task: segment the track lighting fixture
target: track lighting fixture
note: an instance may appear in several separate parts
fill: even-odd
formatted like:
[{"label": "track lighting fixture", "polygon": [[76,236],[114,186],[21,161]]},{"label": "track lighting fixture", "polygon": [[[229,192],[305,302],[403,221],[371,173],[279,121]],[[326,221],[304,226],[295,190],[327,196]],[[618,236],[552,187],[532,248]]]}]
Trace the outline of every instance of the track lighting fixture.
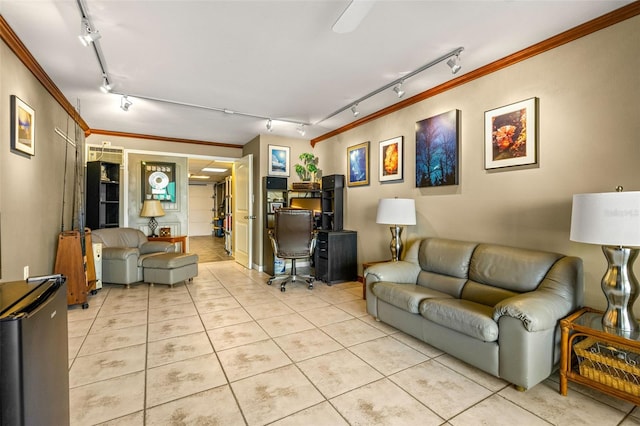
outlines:
[{"label": "track lighting fixture", "polygon": [[459,63],[459,55],[450,58],[446,63],[451,69],[452,73],[452,74],[456,74],[461,68],[461,66]]},{"label": "track lighting fixture", "polygon": [[298,133],[302,136],[304,136],[306,133],[306,129],[304,124],[300,124],[296,129]]},{"label": "track lighting fixture", "polygon": [[396,94],[398,98],[402,98],[404,96],[405,92],[402,88],[403,82],[399,82],[393,89],[393,90]]},{"label": "track lighting fixture", "polygon": [[101,36],[98,31],[92,28],[90,23],[87,18],[82,18],[81,23],[81,32],[79,36],[80,41],[84,46],[88,46],[91,43],[101,38]]},{"label": "track lighting fixture", "polygon": [[103,78],[103,82],[100,88],[101,91],[106,94],[111,92],[113,88],[114,87],[110,84],[106,75],[104,75]]},{"label": "track lighting fixture", "polygon": [[268,119],[266,125],[267,130],[270,132],[272,132],[272,120],[270,119]]},{"label": "track lighting fixture", "polygon": [[122,110],[127,112],[133,103],[129,100],[127,95],[123,95],[121,98],[121,103],[120,107]]},{"label": "track lighting fixture", "polygon": [[317,125],[349,109],[350,108],[355,118],[359,113],[357,109],[358,104],[388,89],[392,89],[396,93],[398,97],[402,97],[405,93],[402,89],[402,84],[408,79],[440,63],[448,60],[447,64],[451,67],[454,74],[462,68],[458,63],[459,59],[459,55],[464,49],[464,47],[459,47],[431,61],[393,81],[357,99],[353,100],[348,104],[337,110],[313,124]]}]

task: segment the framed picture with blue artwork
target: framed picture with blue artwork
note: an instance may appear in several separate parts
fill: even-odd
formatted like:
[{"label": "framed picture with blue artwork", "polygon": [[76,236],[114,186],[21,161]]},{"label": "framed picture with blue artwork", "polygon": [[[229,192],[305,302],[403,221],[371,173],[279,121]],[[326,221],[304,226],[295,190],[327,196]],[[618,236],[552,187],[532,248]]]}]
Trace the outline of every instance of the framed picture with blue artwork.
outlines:
[{"label": "framed picture with blue artwork", "polygon": [[370,142],[365,142],[347,148],[348,180],[348,186],[361,186],[369,184],[369,148]]},{"label": "framed picture with blue artwork", "polygon": [[270,145],[268,147],[268,176],[276,176],[289,177],[290,147]]},{"label": "framed picture with blue artwork", "polygon": [[435,187],[458,184],[459,168],[459,136],[460,110],[453,110],[416,122],[416,187]]}]

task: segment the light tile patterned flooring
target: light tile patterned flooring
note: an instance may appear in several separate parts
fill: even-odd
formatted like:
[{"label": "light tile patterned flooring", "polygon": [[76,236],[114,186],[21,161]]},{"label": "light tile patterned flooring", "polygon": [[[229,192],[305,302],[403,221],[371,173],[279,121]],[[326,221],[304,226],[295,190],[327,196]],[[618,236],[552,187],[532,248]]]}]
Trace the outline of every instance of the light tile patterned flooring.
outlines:
[{"label": "light tile patterned flooring", "polygon": [[169,286],[138,284],[129,289],[109,284],[89,299],[90,308],[73,307],[68,310],[71,425],[316,425],[640,425],[640,413],[633,405],[571,383],[568,397],[559,396],[557,374],[526,392],[519,392],[509,385],[375,320],[366,313],[360,283],[345,283],[330,287],[318,282],[312,291],[302,284],[291,285],[283,294],[278,285],[266,286],[266,274],[244,269],[232,261],[201,263],[199,275],[192,283]]}]

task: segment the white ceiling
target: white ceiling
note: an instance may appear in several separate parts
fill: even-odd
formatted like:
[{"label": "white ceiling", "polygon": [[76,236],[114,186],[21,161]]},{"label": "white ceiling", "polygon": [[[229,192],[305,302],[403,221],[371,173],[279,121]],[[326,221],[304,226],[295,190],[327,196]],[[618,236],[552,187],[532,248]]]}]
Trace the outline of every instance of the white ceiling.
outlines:
[{"label": "white ceiling", "polygon": [[[310,123],[305,139],[319,136],[355,120],[349,110],[318,124],[314,124],[344,106],[458,47],[463,47],[461,75],[625,5],[631,1],[515,1],[400,1],[378,0],[353,33],[337,34],[331,27],[350,2],[346,0],[279,1],[179,0],[0,0],[0,13],[73,106],[77,106],[90,128],[242,145],[266,130],[264,120],[137,98],[141,96],[212,108],[224,108],[274,119],[274,134],[301,138],[293,124],[278,123],[277,118]],[[80,9],[77,1],[82,1],[94,26],[103,37],[98,41],[115,92],[127,94],[134,103],[127,113],[120,109],[120,95],[100,93],[101,73],[94,49],[81,46],[77,37],[80,31]],[[443,62],[406,81],[404,88],[408,97],[455,78]],[[359,104],[362,117],[399,101],[394,92],[387,90]]]}]

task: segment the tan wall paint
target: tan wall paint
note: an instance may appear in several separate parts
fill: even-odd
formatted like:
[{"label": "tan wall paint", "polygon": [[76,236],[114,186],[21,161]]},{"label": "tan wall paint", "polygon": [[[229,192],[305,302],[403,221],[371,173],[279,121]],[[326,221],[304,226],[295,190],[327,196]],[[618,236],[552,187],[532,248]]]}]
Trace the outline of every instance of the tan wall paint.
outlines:
[{"label": "tan wall paint", "polygon": [[[23,280],[23,266],[29,266],[30,276],[44,275],[53,273],[58,241],[58,235],[61,230],[78,229],[81,216],[78,208],[74,208],[74,183],[84,181],[84,171],[80,167],[78,179],[74,179],[76,148],[67,144],[64,139],[55,133],[56,127],[65,133],[81,147],[84,139],[82,131],[76,133],[75,125],[66,112],[44,88],[8,47],[4,42],[0,42],[0,211],[2,282]],[[30,157],[10,152],[10,95],[16,95],[35,110],[35,155]],[[65,184],[65,158],[67,163]]]},{"label": "tan wall paint", "polygon": [[[599,283],[607,264],[599,247],[569,241],[572,195],[576,193],[612,191],[616,185],[623,185],[626,190],[640,190],[640,101],[640,54],[640,17],[636,17],[467,84],[317,144],[317,151],[323,160],[330,157],[336,167],[325,169],[325,173],[346,173],[346,147],[367,141],[371,142],[371,184],[367,187],[356,187],[347,189],[345,228],[358,231],[358,258],[360,262],[388,258],[390,235],[386,227],[375,223],[377,199],[389,197],[416,198],[418,224],[405,230],[408,240],[429,236],[498,243],[560,252],[582,257],[585,264],[585,304],[601,308],[607,307]],[[539,164],[537,168],[485,171],[483,157],[484,111],[532,97],[539,97]],[[415,188],[415,122],[452,109],[461,109],[460,186]],[[379,142],[397,136],[404,136],[405,146],[404,182],[380,184],[377,175]]]}]

